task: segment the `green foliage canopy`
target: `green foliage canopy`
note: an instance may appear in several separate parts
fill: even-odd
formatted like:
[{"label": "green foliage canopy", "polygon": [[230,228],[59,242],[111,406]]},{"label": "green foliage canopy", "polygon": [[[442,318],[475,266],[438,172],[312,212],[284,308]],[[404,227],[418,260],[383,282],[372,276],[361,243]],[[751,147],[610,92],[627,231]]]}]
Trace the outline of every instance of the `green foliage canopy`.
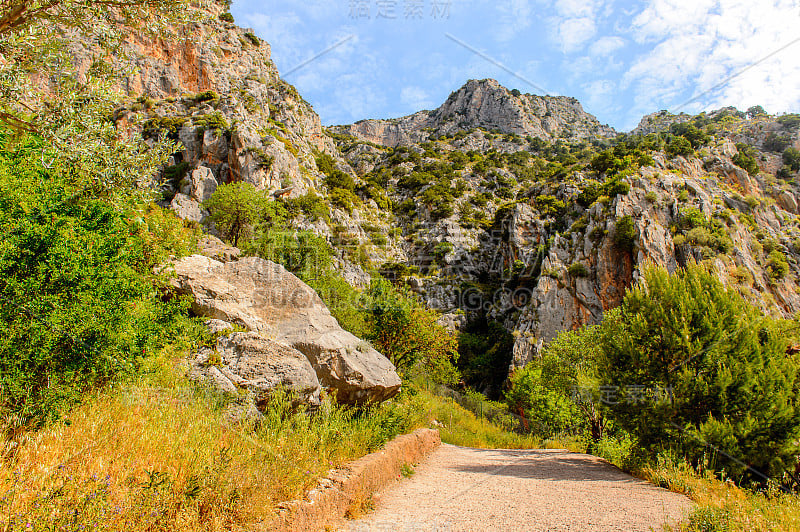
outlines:
[{"label": "green foliage canopy", "polygon": [[[734,291],[726,289],[713,273],[698,265],[691,265],[671,276],[663,269],[649,267],[643,270],[643,282],[628,292],[619,312],[606,317],[601,330],[600,344],[603,354],[600,373],[606,383],[620,387],[619,401],[611,406],[616,421],[637,437],[645,449],[675,448],[696,464],[709,456],[733,477],[764,482],[767,476],[779,478],[783,472],[794,468],[794,456],[799,453],[800,419],[798,408],[800,377],[798,363],[786,354],[786,326],[765,317]],[[633,394],[636,386],[670,391],[660,398]]]}]

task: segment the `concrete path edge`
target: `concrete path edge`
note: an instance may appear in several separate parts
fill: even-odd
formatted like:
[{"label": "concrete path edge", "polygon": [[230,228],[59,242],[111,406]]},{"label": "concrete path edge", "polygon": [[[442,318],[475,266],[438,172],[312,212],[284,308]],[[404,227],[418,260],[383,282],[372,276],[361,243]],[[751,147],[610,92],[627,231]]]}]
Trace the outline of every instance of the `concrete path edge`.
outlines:
[{"label": "concrete path edge", "polygon": [[320,480],[315,488],[310,491],[305,500],[291,501],[280,505],[279,515],[265,527],[258,530],[275,531],[308,532],[322,530],[344,522],[346,513],[355,505],[369,498],[399,476],[403,465],[418,464],[441,445],[441,439],[438,430],[419,429],[413,433],[400,436],[385,445],[382,450],[372,453],[331,472],[328,477]]}]

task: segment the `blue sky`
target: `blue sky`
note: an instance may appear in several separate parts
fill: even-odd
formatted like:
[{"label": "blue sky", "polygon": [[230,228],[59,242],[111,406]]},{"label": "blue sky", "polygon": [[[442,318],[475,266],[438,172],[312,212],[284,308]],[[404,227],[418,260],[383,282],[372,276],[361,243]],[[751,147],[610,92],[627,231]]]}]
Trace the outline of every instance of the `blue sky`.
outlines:
[{"label": "blue sky", "polygon": [[694,113],[733,104],[741,109],[760,103],[771,113],[800,111],[800,0],[307,0],[299,3],[271,0],[234,0],[232,10],[238,25],[249,27],[272,45],[273,58],[282,75],[312,103],[326,125],[351,123],[364,118],[392,118],[436,107],[469,79],[495,78],[505,86],[532,93],[574,96],[598,119],[624,132],[635,127],[642,115],[664,109]]}]

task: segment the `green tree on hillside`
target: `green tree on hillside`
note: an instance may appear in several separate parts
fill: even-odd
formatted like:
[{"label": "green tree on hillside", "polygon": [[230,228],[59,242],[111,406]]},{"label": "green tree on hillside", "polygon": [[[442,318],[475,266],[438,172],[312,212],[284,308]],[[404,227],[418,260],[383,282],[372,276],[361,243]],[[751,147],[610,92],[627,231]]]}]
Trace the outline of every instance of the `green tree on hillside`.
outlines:
[{"label": "green tree on hillside", "polygon": [[77,198],[66,169],[47,169],[42,163],[41,152],[49,152],[40,139],[22,138],[11,148],[7,138],[0,139],[0,207],[0,430],[52,420],[80,398],[82,394],[136,368],[145,355],[169,341],[184,309],[180,301],[161,303],[159,288],[164,282],[151,272],[170,255],[188,254],[191,237],[185,233],[182,223],[171,214],[118,197],[112,202],[104,198]]},{"label": "green tree on hillside", "polygon": [[229,240],[235,246],[239,246],[240,241],[253,236],[254,226],[260,222],[270,207],[269,202],[263,191],[259,191],[251,183],[237,182],[219,186],[212,196],[202,204],[210,213],[209,219]]},{"label": "green tree on hillside", "polygon": [[673,275],[653,266],[643,270],[643,281],[626,295],[620,311],[607,316],[601,329],[601,377],[615,392],[611,405],[616,421],[638,438],[642,446],[654,452],[662,448],[676,448],[696,464],[711,456],[714,469],[725,469],[730,476],[764,482],[767,476],[778,478],[785,471],[793,469],[800,436],[800,365],[786,354],[787,339],[782,325],[767,318],[734,291],[725,288],[715,274],[700,266],[691,265]]},{"label": "green tree on hillside", "polygon": [[411,299],[397,292],[388,281],[377,280],[372,283],[369,294],[372,300],[368,321],[371,331],[370,338],[378,350],[393,362],[400,372],[406,374],[419,365],[436,382],[451,384],[457,381],[458,373],[454,365],[458,355],[458,342],[456,336],[437,323],[439,316],[437,312],[424,308]]}]

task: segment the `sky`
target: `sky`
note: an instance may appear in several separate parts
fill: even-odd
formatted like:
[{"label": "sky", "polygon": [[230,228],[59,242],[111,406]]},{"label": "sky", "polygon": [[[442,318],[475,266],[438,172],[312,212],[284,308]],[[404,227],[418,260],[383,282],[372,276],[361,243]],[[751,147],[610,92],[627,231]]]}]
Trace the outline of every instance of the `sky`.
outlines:
[{"label": "sky", "polygon": [[324,125],[346,124],[369,118],[394,118],[437,107],[469,79],[494,78],[510,89],[541,95],[575,96],[589,113],[620,131],[633,130],[643,115],[665,109],[674,112],[697,113],[731,105],[743,110],[761,104],[769,113],[800,112],[800,0],[306,0],[294,2],[271,0],[234,0],[231,10],[238,25],[248,27],[272,46],[272,57],[283,78],[297,87],[304,99],[313,104]]}]

